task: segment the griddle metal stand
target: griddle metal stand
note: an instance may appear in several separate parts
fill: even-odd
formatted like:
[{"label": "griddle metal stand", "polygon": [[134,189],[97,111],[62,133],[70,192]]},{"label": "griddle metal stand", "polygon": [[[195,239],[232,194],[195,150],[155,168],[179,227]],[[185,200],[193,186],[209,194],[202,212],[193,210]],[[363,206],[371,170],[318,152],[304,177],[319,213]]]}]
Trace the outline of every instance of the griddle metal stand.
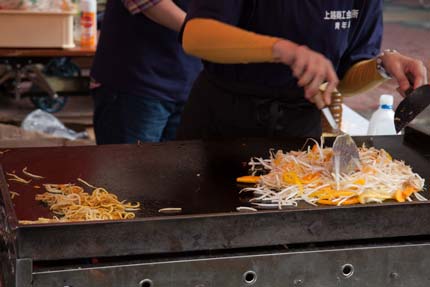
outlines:
[{"label": "griddle metal stand", "polygon": [[[296,149],[303,144],[303,140],[273,141],[248,141],[209,143],[200,142],[153,144],[134,146],[87,147],[12,150],[2,161],[3,170],[19,170],[22,164],[32,163],[32,169],[49,175],[54,182],[65,182],[71,178],[84,177],[90,182],[108,187],[121,197],[136,201],[141,195],[145,209],[134,221],[62,224],[34,226],[17,225],[17,218],[43,215],[44,209],[27,199],[35,198],[30,189],[21,191],[22,198],[13,205],[8,196],[6,182],[1,177],[0,218],[0,262],[5,287],[93,286],[131,287],[186,286],[200,287],[213,286],[295,286],[361,286],[373,287],[390,286],[427,287],[430,283],[430,203],[383,204],[379,205],[333,208],[301,206],[297,209],[251,213],[237,213],[235,206],[246,204],[237,194],[234,178],[244,172],[243,162],[253,155],[266,156],[268,148]],[[403,159],[428,180],[430,179],[430,159],[401,137],[384,137],[380,138],[356,138],[357,143],[386,148],[394,157]],[[184,214],[176,216],[161,216],[155,211],[168,205],[183,206]],[[62,162],[64,169],[58,169]],[[29,213],[27,203],[32,207]],[[108,163],[113,165],[107,170]]]}]

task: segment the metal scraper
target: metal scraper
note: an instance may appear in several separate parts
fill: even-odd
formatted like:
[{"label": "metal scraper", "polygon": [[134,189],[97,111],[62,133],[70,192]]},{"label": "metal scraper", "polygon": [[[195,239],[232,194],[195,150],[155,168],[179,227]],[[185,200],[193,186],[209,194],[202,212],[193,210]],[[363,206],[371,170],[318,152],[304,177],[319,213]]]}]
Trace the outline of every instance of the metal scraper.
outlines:
[{"label": "metal scraper", "polygon": [[430,85],[425,85],[406,93],[407,96],[405,98],[399,105],[395,112],[395,120],[394,120],[396,131],[399,132],[411,122],[418,115],[427,108],[430,104]]},{"label": "metal scraper", "polygon": [[359,152],[357,146],[355,142],[349,134],[343,134],[337,136],[334,142],[333,147],[333,169],[337,178],[341,174],[348,174],[354,171],[360,164]]},{"label": "metal scraper", "polygon": [[350,135],[342,132],[335,121],[330,111],[327,107],[321,110],[331,126],[333,130],[337,135],[333,145],[333,161],[332,161],[336,184],[337,184],[337,190],[339,190],[340,176],[342,174],[349,174],[355,170],[360,164],[359,152],[356,144]]}]

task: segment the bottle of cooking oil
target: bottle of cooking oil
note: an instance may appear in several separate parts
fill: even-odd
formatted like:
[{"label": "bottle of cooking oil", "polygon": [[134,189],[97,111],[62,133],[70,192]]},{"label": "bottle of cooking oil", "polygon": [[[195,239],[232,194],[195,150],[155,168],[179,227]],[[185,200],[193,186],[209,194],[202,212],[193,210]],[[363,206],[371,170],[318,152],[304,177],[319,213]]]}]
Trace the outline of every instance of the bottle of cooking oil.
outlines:
[{"label": "bottle of cooking oil", "polygon": [[79,11],[80,15],[79,20],[79,44],[81,47],[92,48],[96,48],[97,32],[97,18],[96,20],[97,0],[80,0],[79,7]]}]

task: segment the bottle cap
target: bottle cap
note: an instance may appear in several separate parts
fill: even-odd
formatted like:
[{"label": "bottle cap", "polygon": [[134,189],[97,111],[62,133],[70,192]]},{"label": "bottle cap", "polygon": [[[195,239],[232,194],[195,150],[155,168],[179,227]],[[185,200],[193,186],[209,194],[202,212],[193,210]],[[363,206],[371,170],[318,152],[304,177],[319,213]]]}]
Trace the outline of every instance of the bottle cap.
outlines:
[{"label": "bottle cap", "polygon": [[392,109],[393,105],[394,99],[392,95],[384,94],[385,95],[381,95],[380,100],[380,106],[383,108],[388,109]]}]

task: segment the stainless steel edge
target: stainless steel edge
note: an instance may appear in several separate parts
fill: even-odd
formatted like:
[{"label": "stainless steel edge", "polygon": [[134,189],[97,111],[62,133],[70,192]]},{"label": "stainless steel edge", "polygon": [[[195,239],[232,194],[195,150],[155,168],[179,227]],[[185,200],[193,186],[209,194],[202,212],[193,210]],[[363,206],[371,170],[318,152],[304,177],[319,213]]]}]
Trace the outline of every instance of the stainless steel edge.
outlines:
[{"label": "stainless steel edge", "polygon": [[430,263],[430,244],[426,244],[352,248],[303,251],[266,254],[257,254],[199,259],[181,259],[164,262],[149,262],[86,268],[75,267],[68,269],[51,271],[47,270],[33,272],[33,287],[67,286],[80,287],[86,286],[99,287],[160,287],[187,286],[198,287],[221,286],[225,287],[250,286],[259,286],[282,287],[288,286],[301,287],[329,287],[333,286],[356,287],[406,286],[411,287],[425,287],[430,285],[430,275],[427,270]]}]

